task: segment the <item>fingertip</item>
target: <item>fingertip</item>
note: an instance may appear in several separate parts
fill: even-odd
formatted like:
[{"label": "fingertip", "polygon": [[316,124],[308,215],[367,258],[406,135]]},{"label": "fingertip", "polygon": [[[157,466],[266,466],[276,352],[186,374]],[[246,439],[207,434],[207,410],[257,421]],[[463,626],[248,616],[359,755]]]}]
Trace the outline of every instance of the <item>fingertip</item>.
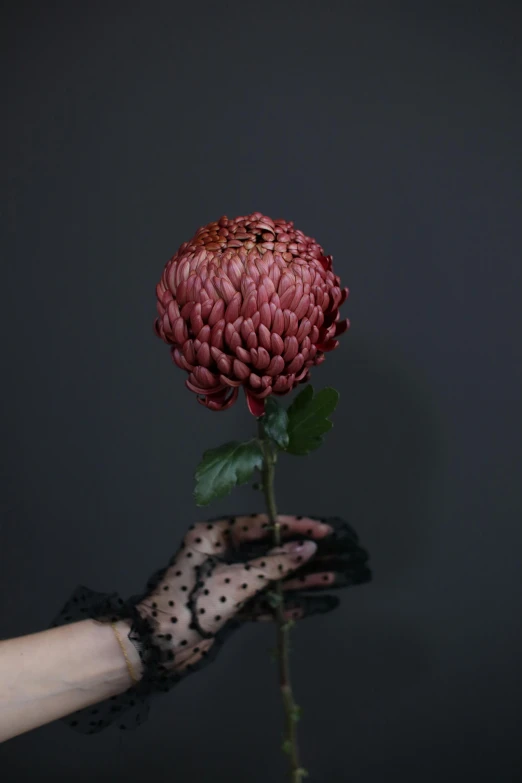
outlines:
[{"label": "fingertip", "polygon": [[317,526],[317,528],[318,534],[324,537],[333,533],[333,528],[329,525],[321,522]]},{"label": "fingertip", "polygon": [[317,552],[318,546],[315,541],[308,540],[303,542],[303,554],[308,558],[313,556]]},{"label": "fingertip", "polygon": [[280,526],[283,533],[287,535],[294,533],[305,535],[309,538],[321,539],[333,534],[334,528],[319,518],[308,515],[278,515],[277,522]]},{"label": "fingertip", "polygon": [[285,553],[294,556],[299,556],[302,560],[307,559],[313,556],[317,550],[317,543],[309,540],[285,543],[282,548]]},{"label": "fingertip", "polygon": [[333,528],[329,525],[316,518],[310,517],[296,517],[300,527],[307,526],[306,534],[310,537],[317,537],[321,538],[331,534],[333,532]]}]

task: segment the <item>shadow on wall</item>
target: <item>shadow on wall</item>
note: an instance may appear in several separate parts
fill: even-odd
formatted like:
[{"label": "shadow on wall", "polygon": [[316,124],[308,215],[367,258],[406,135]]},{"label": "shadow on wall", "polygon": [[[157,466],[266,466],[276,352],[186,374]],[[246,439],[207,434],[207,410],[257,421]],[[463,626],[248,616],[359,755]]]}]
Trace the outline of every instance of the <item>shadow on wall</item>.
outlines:
[{"label": "shadow on wall", "polygon": [[[425,620],[424,594],[427,568],[440,554],[440,539],[445,530],[445,509],[448,475],[448,424],[429,378],[412,358],[399,353],[395,345],[373,336],[353,336],[343,359],[331,368],[321,380],[312,378],[317,388],[332,384],[343,394],[333,417],[333,457],[316,461],[319,485],[329,487],[324,497],[330,514],[340,514],[353,524],[369,553],[374,582],[342,592],[340,614],[312,620],[295,631],[298,648],[308,653],[296,655],[292,670],[305,681],[307,671],[321,662],[320,673],[307,682],[307,704],[325,704],[325,694],[335,689],[339,699],[349,702],[357,718],[350,727],[351,743],[358,748],[353,775],[362,777],[368,772],[365,759],[372,757],[376,743],[381,752],[409,752],[401,743],[400,733],[423,717],[423,705],[434,699],[431,687],[439,673],[438,651]],[[329,731],[330,742],[343,742],[344,723],[332,720]],[[314,729],[322,732],[319,718]],[[404,710],[398,722],[397,709]]]},{"label": "shadow on wall", "polygon": [[444,419],[432,386],[420,367],[407,357],[397,353],[396,347],[374,337],[363,338],[352,335],[345,361],[334,368],[336,376],[331,378],[332,385],[343,391],[340,403],[334,415],[337,457],[337,467],[329,470],[333,492],[329,495],[332,513],[341,508],[356,528],[371,554],[371,562],[381,586],[396,582],[406,570],[420,564],[429,554],[434,532],[443,510],[448,458],[448,422]]}]

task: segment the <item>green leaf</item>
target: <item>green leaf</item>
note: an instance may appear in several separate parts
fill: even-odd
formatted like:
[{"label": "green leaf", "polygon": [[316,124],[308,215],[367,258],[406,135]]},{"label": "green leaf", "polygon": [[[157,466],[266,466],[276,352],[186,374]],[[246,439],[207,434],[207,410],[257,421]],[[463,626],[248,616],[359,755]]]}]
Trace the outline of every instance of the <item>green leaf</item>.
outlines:
[{"label": "green leaf", "polygon": [[303,769],[302,767],[297,770],[296,769],[296,774],[300,776],[301,777],[307,777],[309,776],[309,772],[304,768]]},{"label": "green leaf", "polygon": [[308,385],[296,398],[288,410],[288,425],[289,443],[286,450],[289,454],[304,455],[318,448],[322,442],[322,436],[334,426],[328,417],[334,410],[339,398],[339,394],[334,388],[326,388],[320,391],[314,396],[313,386]]},{"label": "green leaf", "polygon": [[292,750],[293,748],[292,743],[290,740],[286,739],[282,744],[282,749],[285,754],[290,755],[292,754]]},{"label": "green leaf", "polygon": [[251,477],[254,470],[262,468],[263,460],[263,455],[260,442],[256,439],[246,442],[229,442],[215,449],[206,451],[195,473],[196,483],[194,494],[197,506],[207,505],[213,500],[223,497],[229,493],[234,486],[246,483]]},{"label": "green leaf", "polygon": [[289,442],[289,436],[287,431],[288,421],[288,416],[286,410],[281,406],[277,402],[274,398],[270,397],[265,402],[265,414],[263,418],[263,428],[266,435],[271,439],[282,449],[286,449]]}]

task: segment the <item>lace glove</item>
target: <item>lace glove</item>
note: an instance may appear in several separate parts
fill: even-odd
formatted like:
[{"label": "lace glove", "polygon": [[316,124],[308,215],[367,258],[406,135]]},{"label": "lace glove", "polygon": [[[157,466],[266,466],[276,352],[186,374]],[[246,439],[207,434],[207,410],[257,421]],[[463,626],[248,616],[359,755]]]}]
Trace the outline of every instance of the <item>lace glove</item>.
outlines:
[{"label": "lace glove", "polygon": [[322,519],[280,515],[282,546],[276,549],[271,546],[273,532],[264,513],[213,519],[192,525],[169,564],[153,574],[143,592],[124,601],[115,593],[100,593],[79,585],[50,627],[54,627],[89,618],[108,623],[123,619],[130,621],[129,638],[138,649],[143,666],[142,678],[125,692],[67,716],[61,720],[82,733],[96,733],[116,721],[122,730],[135,728],[147,720],[151,698],[169,690],[186,674],[198,670],[214,659],[226,638],[244,622],[273,620],[274,612],[268,594],[275,581],[282,580],[285,594],[284,610],[286,619],[298,619],[335,608],[339,602],[337,597],[323,594],[325,590],[359,584],[371,580],[371,573],[367,567],[368,553],[359,546],[357,534],[346,522],[337,518]]}]

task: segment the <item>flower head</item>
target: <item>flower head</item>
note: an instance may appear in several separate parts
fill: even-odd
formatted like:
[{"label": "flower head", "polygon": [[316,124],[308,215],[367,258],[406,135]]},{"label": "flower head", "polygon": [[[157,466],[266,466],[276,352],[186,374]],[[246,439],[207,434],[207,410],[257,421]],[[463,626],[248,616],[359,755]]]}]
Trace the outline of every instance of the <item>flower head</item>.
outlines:
[{"label": "flower head", "polygon": [[154,324],[155,333],[171,346],[172,358],[179,367],[190,374],[185,385],[198,396],[198,401],[212,410],[224,410],[235,402],[240,386],[244,387],[250,411],[257,416],[263,415],[265,397],[288,393],[296,384],[308,381],[310,368],[324,361],[324,353],[338,347],[337,339],[349,326],[348,319],[340,320],[339,308],[349,294],[332,270],[332,256],[326,256],[321,246],[312,238],[295,229],[292,221],[274,220],[257,211],[249,215],[230,219],[225,216],[199,229],[190,241],[183,243],[167,264],[156,288],[158,316]]}]

